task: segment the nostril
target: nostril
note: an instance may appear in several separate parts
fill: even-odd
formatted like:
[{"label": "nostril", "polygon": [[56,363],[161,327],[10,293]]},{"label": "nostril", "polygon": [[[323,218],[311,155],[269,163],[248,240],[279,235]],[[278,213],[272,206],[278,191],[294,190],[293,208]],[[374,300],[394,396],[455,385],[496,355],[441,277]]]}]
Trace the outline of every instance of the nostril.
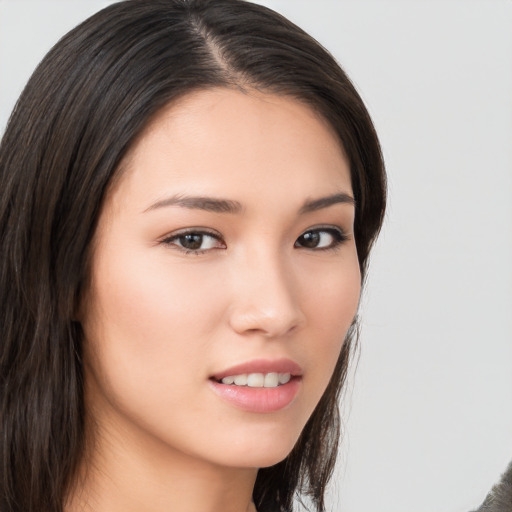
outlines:
[{"label": "nostril", "polygon": [[247,335],[260,335],[269,338],[275,338],[287,336],[297,331],[302,323],[302,316],[299,312],[286,313],[258,311],[253,308],[251,311],[246,310],[233,312],[230,321],[231,326],[237,333]]}]

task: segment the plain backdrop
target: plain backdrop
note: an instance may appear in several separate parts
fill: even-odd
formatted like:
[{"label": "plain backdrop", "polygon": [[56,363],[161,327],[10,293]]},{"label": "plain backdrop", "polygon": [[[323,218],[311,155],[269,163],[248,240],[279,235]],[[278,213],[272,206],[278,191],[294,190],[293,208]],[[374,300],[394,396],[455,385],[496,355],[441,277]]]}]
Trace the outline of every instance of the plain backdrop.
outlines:
[{"label": "plain backdrop", "polygon": [[[477,507],[512,457],[512,2],[505,0],[270,0],[263,3],[281,12],[311,33],[332,52],[351,77],[368,106],[380,135],[389,175],[389,206],[385,226],[374,254],[362,306],[363,321],[359,364],[342,407],[346,429],[340,458],[329,501],[329,510],[347,512],[462,512]],[[23,86],[36,64],[59,37],[87,16],[111,2],[90,0],[0,0],[0,134]]]}]

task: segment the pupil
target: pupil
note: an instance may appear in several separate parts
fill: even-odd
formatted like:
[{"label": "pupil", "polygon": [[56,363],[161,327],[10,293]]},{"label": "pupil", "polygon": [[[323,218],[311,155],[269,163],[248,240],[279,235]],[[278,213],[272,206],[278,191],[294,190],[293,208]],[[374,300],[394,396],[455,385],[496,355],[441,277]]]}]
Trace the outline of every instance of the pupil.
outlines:
[{"label": "pupil", "polygon": [[304,247],[311,248],[317,247],[320,240],[320,234],[317,232],[307,232],[302,235],[302,239],[301,243]]},{"label": "pupil", "polygon": [[187,249],[194,250],[196,250],[200,248],[202,244],[202,235],[200,234],[187,234],[181,237],[180,238],[180,242],[183,247]]}]

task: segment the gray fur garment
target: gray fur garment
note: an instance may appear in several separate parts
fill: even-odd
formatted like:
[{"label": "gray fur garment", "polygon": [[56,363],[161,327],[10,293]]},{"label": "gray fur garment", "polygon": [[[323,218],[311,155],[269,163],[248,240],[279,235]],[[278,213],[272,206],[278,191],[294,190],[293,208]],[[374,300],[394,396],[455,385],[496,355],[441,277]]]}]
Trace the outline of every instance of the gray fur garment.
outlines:
[{"label": "gray fur garment", "polygon": [[494,486],[489,493],[480,507],[472,512],[512,512],[512,462],[511,462],[502,477],[499,483]]}]

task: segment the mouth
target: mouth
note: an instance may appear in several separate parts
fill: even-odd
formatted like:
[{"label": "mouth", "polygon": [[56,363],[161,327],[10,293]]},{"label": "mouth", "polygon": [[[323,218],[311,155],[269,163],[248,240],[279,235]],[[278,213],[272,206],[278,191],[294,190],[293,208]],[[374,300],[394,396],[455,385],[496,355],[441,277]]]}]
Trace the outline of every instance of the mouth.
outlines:
[{"label": "mouth", "polygon": [[267,360],[263,359],[257,359],[233,366],[211,376],[210,379],[220,384],[239,386],[246,386],[256,388],[273,388],[287,384],[290,380],[302,377],[303,372],[302,368],[295,362],[290,359]]},{"label": "mouth", "polygon": [[290,373],[281,373],[271,372],[269,373],[245,373],[234,375],[230,375],[218,380],[219,379],[211,378],[220,384],[236,386],[256,388],[275,388],[286,384],[293,378],[298,378],[298,376],[294,376]]},{"label": "mouth", "polygon": [[298,364],[288,359],[283,359],[275,361],[256,360],[229,368],[209,378],[213,390],[220,396],[237,408],[250,412],[264,413],[277,411],[286,407],[292,403],[301,388],[302,370]]}]

